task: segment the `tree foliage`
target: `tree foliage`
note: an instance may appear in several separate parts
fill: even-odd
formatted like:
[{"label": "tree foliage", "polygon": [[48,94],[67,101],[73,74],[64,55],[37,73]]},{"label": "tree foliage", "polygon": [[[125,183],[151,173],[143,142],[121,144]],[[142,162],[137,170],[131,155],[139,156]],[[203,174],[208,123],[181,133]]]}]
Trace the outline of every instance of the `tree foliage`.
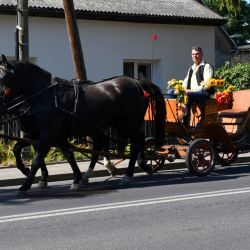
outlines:
[{"label": "tree foliage", "polygon": [[[210,8],[222,16],[226,19],[225,29],[235,42],[238,45],[246,44],[250,39],[250,4],[243,0],[239,1],[228,1],[224,0],[225,1],[217,0],[204,0],[204,3]],[[238,2],[238,5],[236,5],[237,3]]]},{"label": "tree foliage", "polygon": [[227,85],[223,88],[227,88],[229,85],[233,85],[235,88],[235,90],[246,89],[250,88],[250,63],[237,63],[233,65],[231,65],[227,62],[224,66],[216,70],[216,76],[225,80],[226,84]]},{"label": "tree foliage", "polygon": [[220,9],[226,8],[230,13],[234,13],[236,16],[240,11],[240,2],[242,1],[238,0],[219,0],[219,5]]}]

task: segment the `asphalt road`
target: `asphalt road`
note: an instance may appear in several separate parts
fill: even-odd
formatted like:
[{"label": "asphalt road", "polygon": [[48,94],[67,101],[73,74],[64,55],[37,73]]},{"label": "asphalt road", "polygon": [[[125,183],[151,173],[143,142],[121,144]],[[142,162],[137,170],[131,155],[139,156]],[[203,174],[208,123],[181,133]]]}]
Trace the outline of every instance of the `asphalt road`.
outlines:
[{"label": "asphalt road", "polygon": [[201,249],[228,249],[249,249],[250,243],[250,233],[249,229],[250,219],[250,167],[248,163],[243,163],[224,169],[217,169],[211,176],[199,178],[191,176],[184,170],[163,171],[153,176],[141,174],[136,175],[132,186],[125,188],[118,187],[119,178],[104,177],[100,178],[93,178],[88,186],[82,187],[80,191],[76,192],[69,191],[70,181],[51,183],[48,189],[44,190],[38,189],[36,183],[29,192],[29,196],[25,198],[15,198],[15,192],[18,186],[0,187],[0,249],[103,249],[182,249],[196,250]]}]

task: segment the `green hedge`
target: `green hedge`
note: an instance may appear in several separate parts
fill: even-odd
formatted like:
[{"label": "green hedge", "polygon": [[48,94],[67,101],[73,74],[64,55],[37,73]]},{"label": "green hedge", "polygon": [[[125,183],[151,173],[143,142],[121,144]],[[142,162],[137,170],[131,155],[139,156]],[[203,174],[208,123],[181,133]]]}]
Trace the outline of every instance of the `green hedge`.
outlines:
[{"label": "green hedge", "polygon": [[[12,141],[7,143],[5,143],[3,139],[0,139],[0,167],[3,166],[10,166],[15,165],[15,160],[13,152],[13,148],[16,142]],[[67,160],[65,158],[59,149],[52,147],[47,156],[45,159],[45,162],[48,163],[63,162]],[[34,157],[34,151],[32,147],[30,147],[30,149],[24,155],[24,160],[25,164],[31,164],[31,162]],[[74,152],[74,153],[76,160],[83,160],[87,158],[86,156],[78,152]]]},{"label": "green hedge", "polygon": [[230,85],[234,85],[235,90],[248,89],[250,88],[250,62],[246,63],[239,63],[232,65],[228,64],[230,63],[226,63],[223,67],[216,69],[215,73],[217,77],[224,79],[226,82],[226,84],[224,88],[226,88]]}]

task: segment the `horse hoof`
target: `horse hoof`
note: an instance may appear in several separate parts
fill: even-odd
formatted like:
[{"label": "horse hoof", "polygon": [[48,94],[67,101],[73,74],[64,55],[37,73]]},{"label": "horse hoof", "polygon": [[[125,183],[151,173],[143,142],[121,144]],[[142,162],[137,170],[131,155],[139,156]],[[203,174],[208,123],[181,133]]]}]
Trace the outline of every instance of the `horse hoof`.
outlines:
[{"label": "horse hoof", "polygon": [[85,185],[87,185],[89,182],[89,178],[83,178],[80,182],[80,184]]},{"label": "horse hoof", "polygon": [[70,187],[70,190],[74,191],[78,191],[80,188],[80,184],[78,184],[72,183]]},{"label": "horse hoof", "polygon": [[109,173],[112,177],[115,177],[117,174],[117,169],[113,163],[110,162],[104,166],[107,168],[107,169]]},{"label": "horse hoof", "polygon": [[39,181],[38,183],[38,187],[41,188],[47,188],[48,184],[46,181]]},{"label": "horse hoof", "polygon": [[117,171],[115,171],[109,174],[113,177],[115,177],[117,175]]},{"label": "horse hoof", "polygon": [[123,186],[125,185],[128,186],[126,185],[131,185],[132,183],[132,177],[129,177],[129,176],[125,174],[121,180],[120,179],[119,185]]},{"label": "horse hoof", "polygon": [[19,198],[24,198],[28,197],[27,191],[17,190],[16,193],[16,197]]},{"label": "horse hoof", "polygon": [[111,172],[108,171],[111,176],[114,177],[118,174],[118,172],[116,168],[115,170],[114,170]]},{"label": "horse hoof", "polygon": [[153,175],[154,174],[154,170],[152,166],[151,165],[149,166],[148,167],[145,171],[148,175]]},{"label": "horse hoof", "polygon": [[150,175],[153,175],[154,171],[153,167],[150,165],[143,165],[139,166],[141,167],[143,171]]}]

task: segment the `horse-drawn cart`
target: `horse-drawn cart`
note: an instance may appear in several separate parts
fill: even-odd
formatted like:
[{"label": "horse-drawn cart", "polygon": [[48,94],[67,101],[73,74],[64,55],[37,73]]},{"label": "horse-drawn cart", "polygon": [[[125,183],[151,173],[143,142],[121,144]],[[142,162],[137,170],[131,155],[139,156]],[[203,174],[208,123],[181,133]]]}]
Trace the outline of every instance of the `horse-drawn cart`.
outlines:
[{"label": "horse-drawn cart", "polygon": [[[234,92],[234,103],[232,108],[219,111],[216,99],[207,100],[204,108],[197,106],[193,107],[192,112],[190,127],[186,127],[182,122],[182,118],[184,114],[183,108],[179,106],[176,99],[165,99],[167,112],[165,131],[167,140],[170,136],[175,139],[173,144],[167,144],[159,148],[155,148],[152,138],[147,138],[146,143],[147,153],[145,154],[146,160],[150,162],[155,171],[159,170],[164,164],[166,159],[171,162],[177,159],[184,159],[189,172],[199,176],[204,176],[209,174],[213,169],[216,163],[223,165],[229,165],[236,160],[239,153],[250,149],[250,143],[248,134],[250,127],[250,90]],[[146,121],[150,122],[150,112],[144,116]],[[157,153],[160,157],[154,158]]]},{"label": "horse-drawn cart", "polygon": [[[188,128],[182,123],[183,109],[177,105],[176,100],[165,100],[158,86],[152,83],[127,77],[115,77],[93,84],[81,84],[65,80],[57,77],[53,77],[51,73],[34,64],[15,61],[8,62],[6,57],[2,55],[2,62],[0,66],[0,77],[4,92],[4,97],[11,101],[19,100],[12,108],[25,102],[31,110],[31,116],[28,120],[30,133],[30,144],[37,140],[36,151],[30,170],[22,169],[27,178],[18,191],[25,192],[31,187],[37,171],[40,167],[45,181],[48,175],[44,160],[51,147],[56,145],[63,153],[72,168],[74,176],[74,185],[79,185],[81,181],[89,178],[92,174],[99,155],[125,158],[129,158],[129,164],[120,184],[129,184],[132,180],[136,161],[144,169],[151,165],[156,172],[163,165],[165,160],[172,162],[177,158],[184,158],[190,172],[200,176],[209,174],[213,168],[217,159],[225,164],[229,164],[237,158],[239,149],[237,142],[247,134],[249,126],[249,111],[242,113],[241,122],[237,119],[220,114],[220,121],[218,117],[217,104],[215,100],[209,100],[204,107],[197,107],[193,115],[193,121]],[[92,154],[91,161],[89,168],[83,177],[77,165],[72,151],[78,151]],[[93,150],[81,148],[75,148],[69,144],[68,139],[72,137],[81,138],[90,135],[93,139]],[[156,138],[147,138],[144,145],[144,137],[141,128],[144,120],[152,120],[150,115],[144,117],[146,108],[150,111],[145,114],[153,115],[154,134]],[[111,127],[117,132],[117,148],[111,152],[106,144],[107,138],[106,132]],[[241,131],[236,130],[229,133],[226,126],[230,123],[227,119],[235,120],[235,126],[242,122],[242,127]],[[184,145],[164,143],[163,141],[171,137],[178,141],[185,139]],[[128,140],[130,144],[130,152],[126,154],[120,154],[116,152],[123,152]],[[20,142],[21,138],[11,138]],[[250,96],[246,98],[250,101]]]},{"label": "horse-drawn cart", "polygon": [[[138,165],[142,166],[146,164],[151,168],[154,173],[162,168],[167,160],[171,163],[177,159],[184,159],[189,172],[198,176],[206,176],[212,171],[216,163],[223,165],[229,165],[235,161],[240,151],[250,150],[250,144],[248,141],[248,131],[250,124],[250,115],[249,108],[250,104],[241,105],[241,113],[239,108],[235,109],[229,109],[218,111],[217,103],[215,99],[208,100],[205,105],[204,114],[201,114],[201,109],[197,106],[193,108],[191,118],[190,127],[188,128],[183,124],[181,120],[184,113],[182,107],[178,107],[177,99],[165,99],[167,112],[165,128],[166,136],[166,144],[160,147],[156,147],[154,137],[147,137],[145,140],[145,152],[144,157],[138,160]],[[118,154],[114,149],[107,152],[94,150],[84,146],[76,146],[71,143],[71,150],[85,154],[94,154],[110,158],[122,159],[115,162],[115,165],[124,160],[129,158],[129,153]],[[37,141],[1,134],[0,138],[2,138],[30,144],[35,144]],[[236,92],[234,99],[234,106],[237,106],[242,94],[250,94],[250,90]],[[150,124],[151,116],[150,106],[145,114],[145,122]]]}]

